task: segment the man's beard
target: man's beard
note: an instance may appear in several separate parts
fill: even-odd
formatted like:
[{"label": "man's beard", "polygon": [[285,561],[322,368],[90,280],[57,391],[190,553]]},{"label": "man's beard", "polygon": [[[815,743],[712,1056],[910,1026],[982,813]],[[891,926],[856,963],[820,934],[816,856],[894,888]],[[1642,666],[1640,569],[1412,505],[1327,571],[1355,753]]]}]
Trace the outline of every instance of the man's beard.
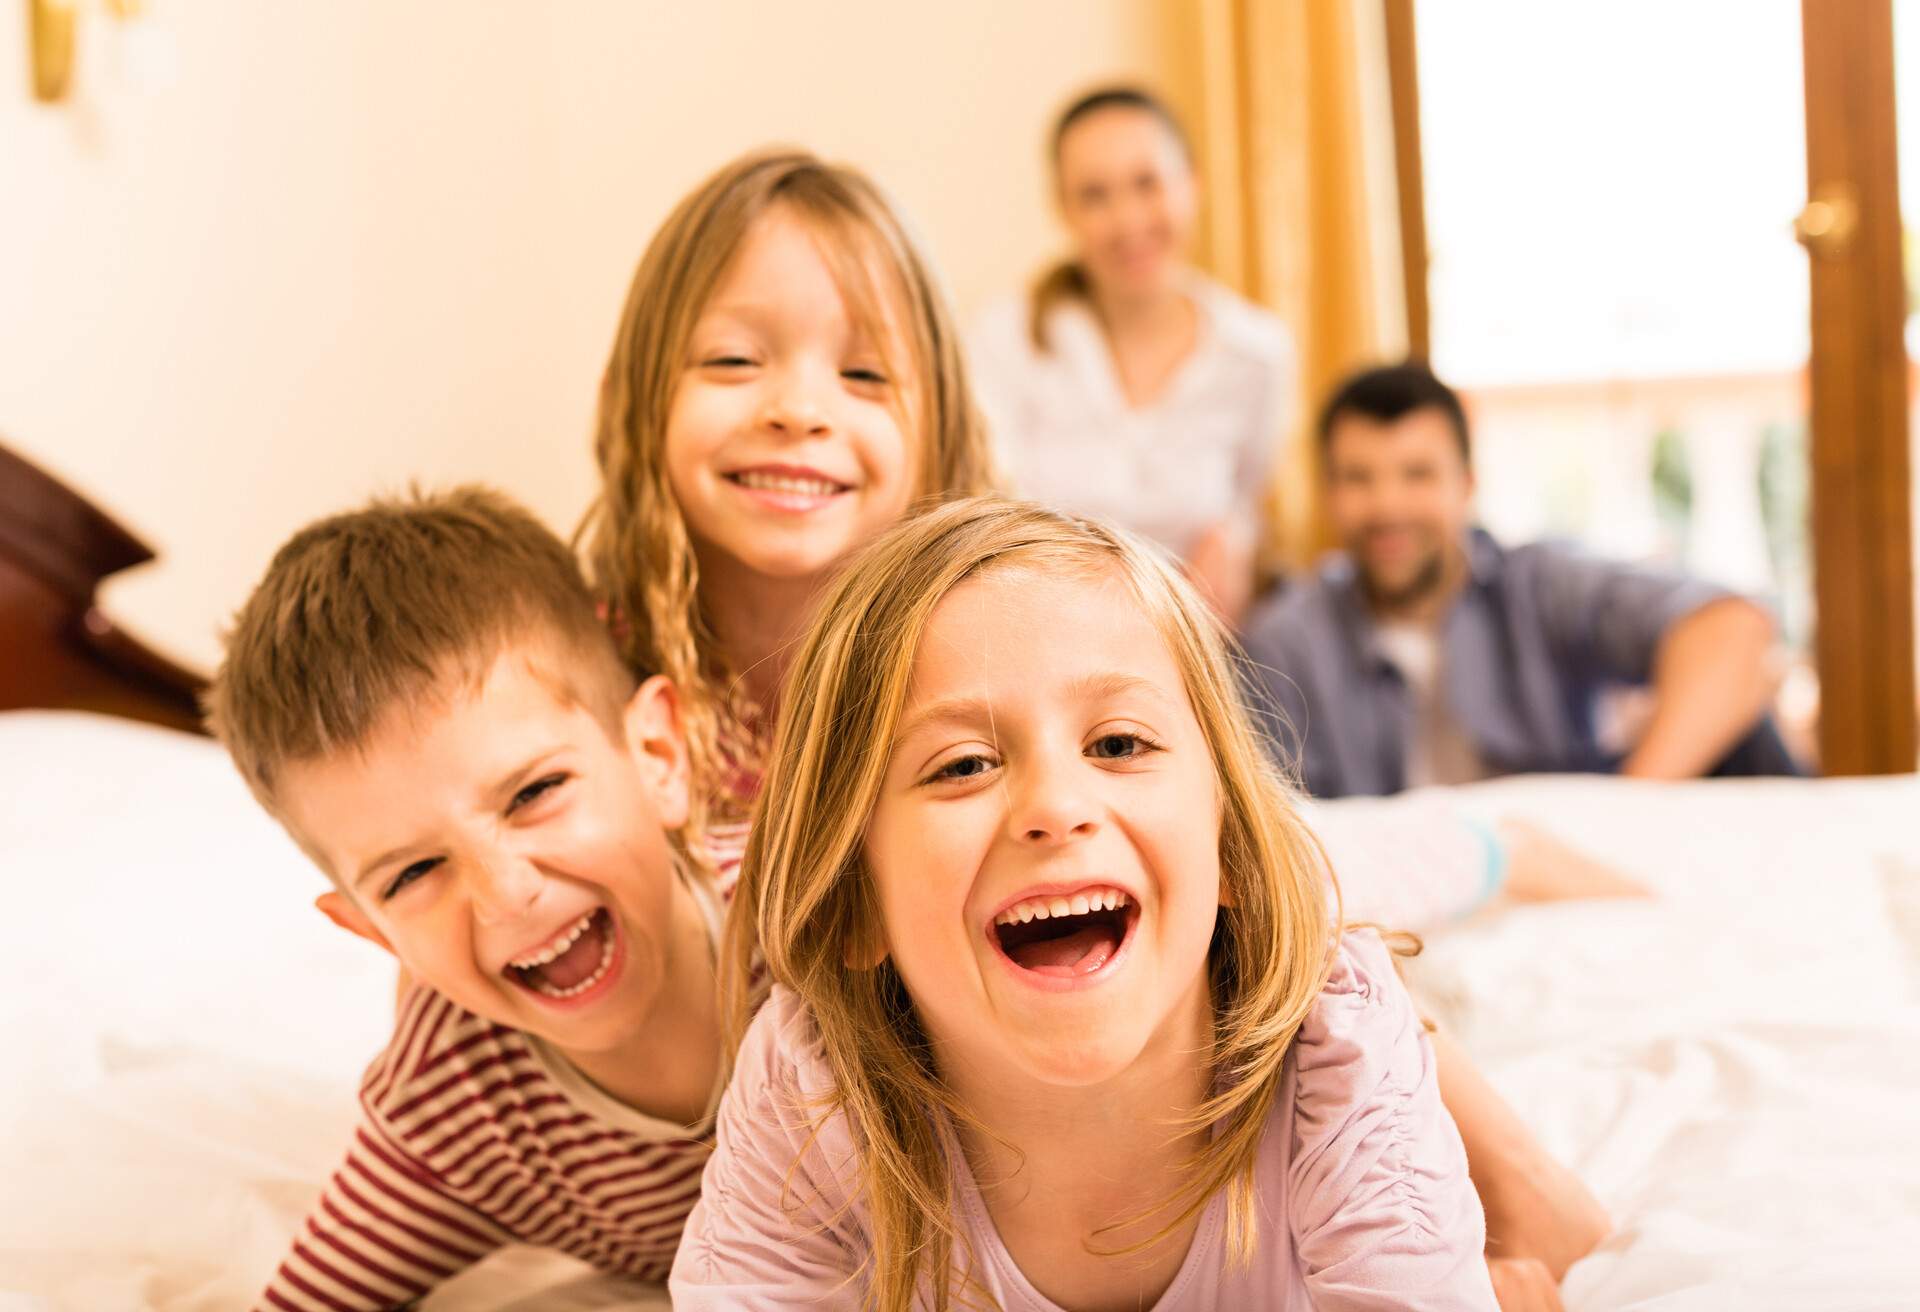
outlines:
[{"label": "man's beard", "polygon": [[1420,603],[1429,600],[1441,590],[1445,582],[1445,553],[1441,551],[1432,552],[1403,586],[1391,589],[1383,589],[1369,572],[1362,570],[1363,585],[1369,600],[1377,609],[1400,610],[1412,609]]}]

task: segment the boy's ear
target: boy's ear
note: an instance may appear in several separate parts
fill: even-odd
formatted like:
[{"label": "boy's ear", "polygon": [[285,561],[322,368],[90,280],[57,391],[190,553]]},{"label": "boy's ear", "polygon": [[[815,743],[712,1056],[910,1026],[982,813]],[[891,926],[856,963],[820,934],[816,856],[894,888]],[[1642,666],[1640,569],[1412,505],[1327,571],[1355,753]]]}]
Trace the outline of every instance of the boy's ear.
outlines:
[{"label": "boy's ear", "polygon": [[677,688],[667,677],[657,675],[644,680],[630,698],[622,718],[628,748],[640,768],[662,822],[670,828],[685,824],[689,813],[689,762]]},{"label": "boy's ear", "polygon": [[397,955],[389,942],[355,902],[337,890],[332,890],[318,896],[314,904],[328,919],[341,928],[373,943],[391,954]]}]

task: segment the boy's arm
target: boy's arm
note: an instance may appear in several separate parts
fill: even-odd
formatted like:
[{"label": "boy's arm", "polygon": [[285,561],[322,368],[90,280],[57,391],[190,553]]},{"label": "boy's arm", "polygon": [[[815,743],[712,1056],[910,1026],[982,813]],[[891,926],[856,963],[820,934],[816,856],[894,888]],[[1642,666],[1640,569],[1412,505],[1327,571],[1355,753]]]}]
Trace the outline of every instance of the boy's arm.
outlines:
[{"label": "boy's arm", "polygon": [[410,1303],[500,1246],[507,1237],[483,1218],[433,1186],[431,1177],[369,1122],[359,1127],[343,1162],[293,1238],[288,1253],[255,1306],[261,1312],[375,1312]]},{"label": "boy's arm", "polygon": [[1486,1232],[1459,1135],[1441,1102],[1433,1048],[1377,934],[1362,931],[1345,937],[1331,977],[1295,1040],[1296,1087],[1288,1220],[1314,1307],[1332,1312],[1385,1312],[1389,1309],[1490,1309],[1497,1306],[1483,1252]]},{"label": "boy's arm", "polygon": [[685,1226],[669,1283],[673,1308],[753,1312],[854,1305],[862,1299],[856,1279],[863,1265],[851,1195],[856,1167],[851,1143],[836,1112],[815,1131],[814,1119],[828,1114],[801,1087],[777,1046],[776,1034],[797,1015],[792,997],[777,991],[750,1028],[717,1118],[715,1149],[705,1168],[700,1197]]}]

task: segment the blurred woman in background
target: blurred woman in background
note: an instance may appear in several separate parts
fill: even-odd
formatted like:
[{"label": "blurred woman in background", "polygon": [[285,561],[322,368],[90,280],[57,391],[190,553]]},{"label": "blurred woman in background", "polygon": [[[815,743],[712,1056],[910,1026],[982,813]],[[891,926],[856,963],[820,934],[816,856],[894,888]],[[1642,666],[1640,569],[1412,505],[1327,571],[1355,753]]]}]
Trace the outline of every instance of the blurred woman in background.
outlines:
[{"label": "blurred woman in background", "polygon": [[1083,95],[1062,113],[1052,132],[1051,160],[1057,202],[1074,244],[1072,256],[1040,277],[1030,294],[991,306],[970,339],[977,391],[991,421],[999,457],[1016,493],[1074,512],[1102,517],[1156,540],[1179,556],[1229,620],[1237,622],[1249,599],[1260,507],[1292,380],[1291,342],[1280,320],[1199,273],[1188,260],[1200,195],[1188,136],[1168,107],[1148,91],[1112,86]]}]

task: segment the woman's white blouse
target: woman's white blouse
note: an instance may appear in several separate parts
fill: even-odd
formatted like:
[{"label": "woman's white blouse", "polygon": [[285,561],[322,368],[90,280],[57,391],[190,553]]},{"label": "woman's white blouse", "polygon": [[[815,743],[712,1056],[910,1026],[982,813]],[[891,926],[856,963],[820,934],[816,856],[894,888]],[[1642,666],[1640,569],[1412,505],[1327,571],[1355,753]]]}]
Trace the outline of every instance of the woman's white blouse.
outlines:
[{"label": "woman's white blouse", "polygon": [[976,389],[991,425],[998,456],[1015,493],[1075,513],[1109,519],[1185,555],[1200,534],[1221,521],[1253,526],[1282,429],[1294,375],[1291,340],[1281,320],[1210,281],[1196,277],[1186,289],[1200,314],[1196,346],[1157,398],[1137,409],[1126,400],[1105,338],[1088,305],[1069,298],[1050,311],[1046,325],[1051,350],[1037,351],[1028,332],[1029,302],[1022,296],[993,305],[980,317],[969,344]]}]

